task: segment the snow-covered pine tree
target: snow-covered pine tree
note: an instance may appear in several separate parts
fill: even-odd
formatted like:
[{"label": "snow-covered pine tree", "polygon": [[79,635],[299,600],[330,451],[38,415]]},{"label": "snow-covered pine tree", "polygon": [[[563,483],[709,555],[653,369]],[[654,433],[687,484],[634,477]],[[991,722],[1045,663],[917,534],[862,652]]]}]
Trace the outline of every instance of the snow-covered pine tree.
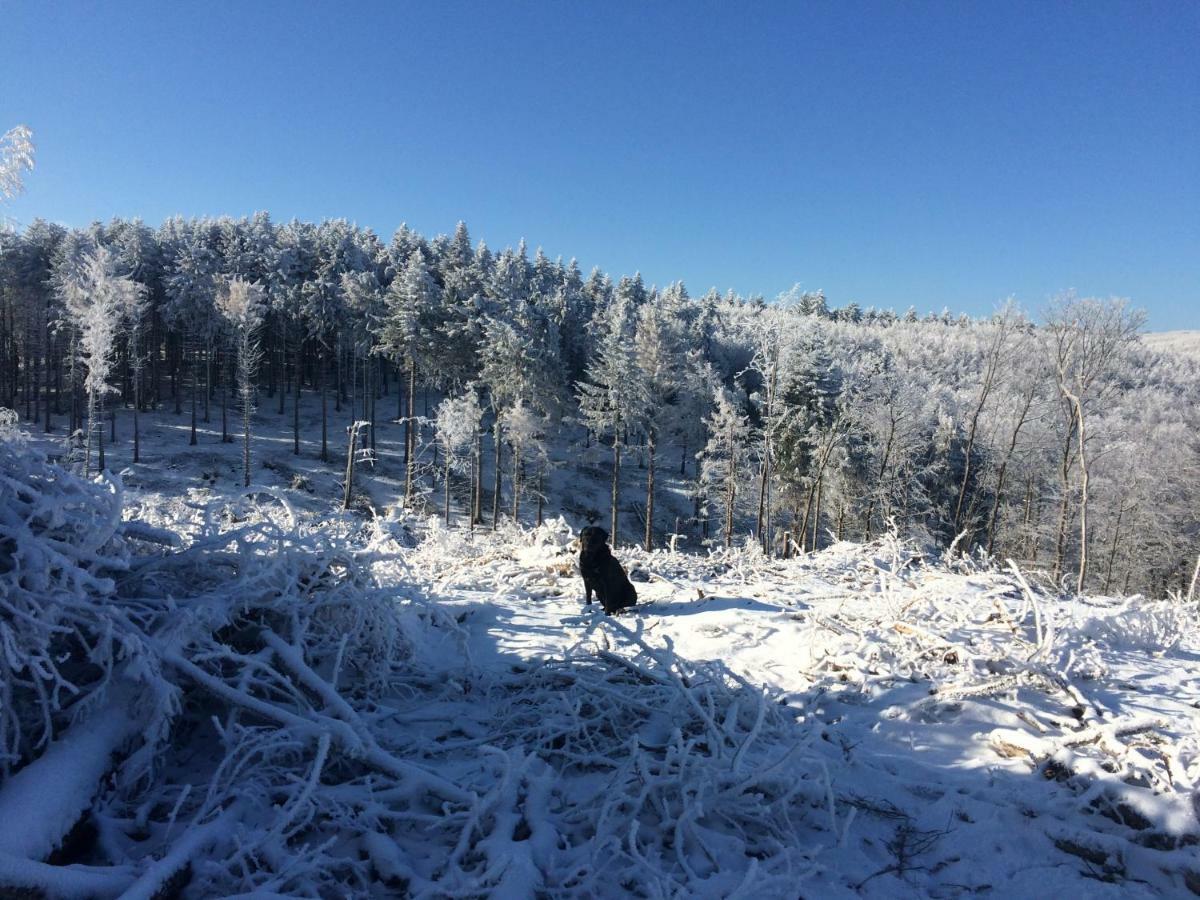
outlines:
[{"label": "snow-covered pine tree", "polygon": [[251,425],[255,396],[255,381],[262,356],[259,332],[266,315],[267,307],[264,289],[259,285],[236,276],[223,282],[217,296],[217,307],[231,331],[237,363],[237,384],[242,407],[243,433],[243,486],[248,487],[250,483],[251,461]]},{"label": "snow-covered pine tree", "polygon": [[103,424],[97,417],[98,400],[115,389],[109,382],[112,369],[112,355],[116,338],[127,311],[139,304],[138,294],[144,293],[145,288],[126,277],[117,276],[115,259],[107,248],[100,247],[88,254],[74,295],[68,306],[76,320],[80,336],[80,353],[86,372],[83,384],[87,397],[87,433],[84,466],[85,477],[90,473],[93,433],[99,441],[99,469],[105,468],[103,448]]},{"label": "snow-covered pine tree", "polygon": [[723,541],[725,548],[732,545],[739,476],[748,464],[748,446],[749,430],[747,418],[740,410],[734,396],[727,388],[718,385],[714,389],[712,411],[705,421],[709,436],[706,447],[697,455],[701,462],[700,482],[705,491],[705,515],[711,501],[719,495],[723,511]]},{"label": "snow-covered pine tree", "polygon": [[619,540],[619,496],[622,447],[627,443],[629,430],[640,427],[647,407],[648,394],[642,372],[637,364],[634,348],[636,291],[632,279],[621,279],[626,289],[617,291],[604,316],[603,329],[591,364],[587,370],[587,380],[577,385],[581,419],[594,434],[611,439],[612,459],[610,539],[615,547]]},{"label": "snow-covered pine tree", "polygon": [[292,411],[293,455],[300,455],[300,398],[303,381],[303,364],[307,333],[302,320],[304,287],[314,275],[317,263],[315,239],[315,230],[310,224],[292,220],[278,230],[277,243],[270,251],[267,266],[267,288],[275,318],[279,321],[279,330],[282,335],[282,369],[279,412],[283,412],[284,382],[288,382],[289,354],[293,405]]},{"label": "snow-covered pine tree", "polygon": [[206,241],[203,231],[192,224],[184,227],[166,281],[166,302],[164,306],[164,319],[181,334],[181,356],[188,358],[191,384],[191,411],[189,445],[197,444],[197,421],[199,378],[199,360],[202,348],[210,343],[214,331],[215,321],[214,300],[219,260]]},{"label": "snow-covered pine tree", "polygon": [[422,250],[416,248],[411,251],[403,269],[391,284],[385,296],[386,314],[377,336],[376,350],[403,364],[407,371],[407,414],[405,420],[405,484],[404,503],[411,503],[414,487],[417,441],[417,426],[415,406],[418,367],[424,353],[441,292],[429,271]]},{"label": "snow-covered pine tree", "polygon": [[684,323],[676,293],[653,298],[639,310],[634,340],[636,361],[645,395],[644,415],[641,424],[646,437],[647,459],[644,548],[648,552],[653,549],[653,530],[655,503],[657,449],[661,438],[673,434],[677,429],[679,411],[676,406],[684,379]]}]

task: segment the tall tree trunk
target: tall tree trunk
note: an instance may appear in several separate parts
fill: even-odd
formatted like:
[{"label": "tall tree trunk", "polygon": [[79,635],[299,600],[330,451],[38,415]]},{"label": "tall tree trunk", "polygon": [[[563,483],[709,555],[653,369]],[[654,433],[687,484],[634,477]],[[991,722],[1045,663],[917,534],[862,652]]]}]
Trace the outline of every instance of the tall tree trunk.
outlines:
[{"label": "tall tree trunk", "polygon": [[1061,461],[1060,475],[1061,489],[1060,511],[1056,535],[1055,556],[1053,571],[1053,578],[1056,584],[1062,575],[1065,558],[1065,549],[1070,497],[1070,487],[1071,451],[1077,425],[1073,409],[1072,411]]},{"label": "tall tree trunk", "polygon": [[818,476],[816,488],[815,505],[812,526],[812,538],[811,547],[814,552],[819,549],[819,529],[823,488],[823,471]]},{"label": "tall tree trunk", "polygon": [[43,432],[49,434],[52,430],[50,398],[51,394],[51,368],[50,364],[51,350],[51,341],[47,317],[43,317],[42,346],[45,350],[44,359],[44,387],[43,396],[44,400],[43,419]]},{"label": "tall tree trunk", "polygon": [[512,521],[519,526],[519,518],[520,498],[522,485],[523,465],[520,449],[514,446],[512,466],[513,472],[511,481],[512,487]]},{"label": "tall tree trunk", "polygon": [[1107,564],[1104,583],[1102,590],[1107,594],[1111,584],[1116,554],[1118,546],[1121,526],[1123,516],[1125,511],[1123,500],[1119,505],[1117,518],[1115,524]]},{"label": "tall tree trunk", "polygon": [[141,371],[140,366],[135,369],[133,376],[134,401],[133,408],[133,463],[140,463],[140,433],[139,410],[141,403]]},{"label": "tall tree trunk", "polygon": [[655,481],[656,447],[656,438],[651,432],[648,436],[647,446],[648,452],[648,458],[646,492],[646,513],[644,549],[649,553],[653,548],[653,529]]},{"label": "tall tree trunk", "polygon": [[451,455],[448,451],[445,455],[444,476],[444,519],[447,529],[450,525],[450,506],[451,490],[450,486],[451,470]]},{"label": "tall tree trunk", "polygon": [[993,553],[994,544],[998,528],[999,512],[1003,497],[1003,493],[1006,474],[1011,460],[1014,454],[1019,435],[1027,419],[1036,391],[1035,383],[1031,381],[1031,388],[1025,396],[1025,401],[1020,414],[1012,432],[1007,450],[998,473],[996,489],[988,519],[987,532],[987,543],[986,550],[989,556]]},{"label": "tall tree trunk", "polygon": [[212,372],[211,355],[212,347],[211,340],[206,341],[204,350],[205,372],[204,410],[203,421],[207,424],[211,422],[210,413],[210,402],[212,391]]},{"label": "tall tree trunk", "polygon": [[323,344],[318,347],[321,406],[321,450],[320,459],[324,462],[328,461],[327,423],[328,418],[327,399],[327,382],[328,354],[327,349]]},{"label": "tall tree trunk", "polygon": [[727,549],[731,547],[734,518],[734,510],[736,491],[736,470],[735,466],[736,452],[736,444],[734,427],[731,423],[728,430],[727,447],[728,470],[726,474],[725,518],[724,527],[724,544]]},{"label": "tall tree trunk", "polygon": [[482,522],[482,446],[483,438],[482,429],[477,426],[475,432],[475,444],[472,465],[472,489],[470,519],[470,528],[473,532],[476,523]]},{"label": "tall tree trunk", "polygon": [[498,408],[495,413],[495,418],[493,430],[494,456],[494,477],[492,515],[492,530],[496,531],[498,527],[501,492],[502,452],[502,417]]},{"label": "tall tree trunk", "polygon": [[251,398],[252,388],[247,375],[247,382],[242,392],[243,413],[243,455],[244,477],[244,487],[249,487],[251,478],[251,419],[252,407]]},{"label": "tall tree trunk", "polygon": [[1067,394],[1075,407],[1075,413],[1078,424],[1078,458],[1080,473],[1080,539],[1077,593],[1083,594],[1088,566],[1088,522],[1089,500],[1089,472],[1087,464],[1085,441],[1085,421],[1081,400],[1075,394]]},{"label": "tall tree trunk", "polygon": [[84,478],[90,477],[91,454],[93,441],[94,421],[96,410],[96,400],[94,392],[89,389],[87,400],[87,418],[85,440],[85,455]]},{"label": "tall tree trunk", "polygon": [[406,421],[406,438],[405,493],[404,497],[406,506],[411,503],[414,477],[416,446],[415,400],[416,372],[416,363],[415,358],[410,358],[409,362],[408,383],[408,415]]},{"label": "tall tree trunk", "polygon": [[613,449],[613,469],[611,487],[611,542],[614,549],[618,546],[619,507],[619,488],[621,457],[621,443],[619,435],[614,434]]},{"label": "tall tree trunk", "polygon": [[381,361],[376,357],[374,369],[376,378],[372,380],[369,403],[370,439],[370,448],[374,456],[376,448],[377,413],[376,408],[378,389],[377,379],[381,372]]},{"label": "tall tree trunk", "polygon": [[300,407],[302,367],[304,345],[302,339],[296,343],[293,353],[293,370],[292,374],[293,396],[293,455],[300,456]]},{"label": "tall tree trunk", "polygon": [[345,473],[343,503],[342,509],[347,511],[350,507],[353,488],[354,458],[357,434],[357,429],[352,425],[347,428],[348,436],[348,447]]},{"label": "tall tree trunk", "polygon": [[278,351],[275,355],[276,361],[276,378],[278,382],[278,415],[282,417],[286,413],[285,397],[288,380],[288,373],[287,366],[288,362],[289,332],[287,321],[281,314],[279,324],[279,346]]},{"label": "tall tree trunk", "polygon": [[[963,475],[954,514],[953,533],[957,537],[963,524],[964,505],[971,473],[971,456],[977,434],[978,423],[995,382],[1007,330],[1006,321],[1002,319],[994,338],[989,348],[984,376],[979,395],[971,420],[965,452]],[[963,546],[964,552],[969,548]]]},{"label": "tall tree trunk", "polygon": [[229,393],[232,388],[233,378],[228,378],[229,382],[228,386],[224,383],[226,379],[225,375],[229,364],[226,358],[226,354],[223,350],[219,358],[218,368],[222,373],[222,381],[221,392],[222,404],[221,408],[222,424],[222,443],[228,443],[233,441],[228,432],[228,403]]},{"label": "tall tree trunk", "polygon": [[99,419],[97,431],[98,465],[98,471],[102,472],[106,470],[106,465],[104,445],[103,410],[104,406],[102,397],[99,402]]},{"label": "tall tree trunk", "polygon": [[199,374],[198,359],[199,350],[197,345],[192,349],[191,358],[191,402],[190,435],[189,445],[193,446],[197,445],[197,398]]}]

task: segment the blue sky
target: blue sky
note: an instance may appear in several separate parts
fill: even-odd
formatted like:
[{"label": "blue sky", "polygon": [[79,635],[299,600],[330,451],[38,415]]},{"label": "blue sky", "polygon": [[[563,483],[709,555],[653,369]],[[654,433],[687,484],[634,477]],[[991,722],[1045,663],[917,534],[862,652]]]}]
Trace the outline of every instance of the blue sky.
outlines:
[{"label": "blue sky", "polygon": [[617,275],[640,269],[649,283],[683,279],[695,295],[712,286],[772,297],[795,283],[825,290],[830,302],[985,313],[1010,294],[1035,311],[1056,291],[1127,296],[1148,310],[1152,329],[1200,327],[1200,3],[476,3],[61,3],[0,0],[0,131],[22,121],[35,130],[39,167],[4,213],[21,223],[40,216],[73,225],[121,214],[157,223],[169,215],[243,215],[266,208],[276,219],[346,217],[388,235],[402,220],[428,235],[451,231],[460,218],[493,247],[527,242]]}]

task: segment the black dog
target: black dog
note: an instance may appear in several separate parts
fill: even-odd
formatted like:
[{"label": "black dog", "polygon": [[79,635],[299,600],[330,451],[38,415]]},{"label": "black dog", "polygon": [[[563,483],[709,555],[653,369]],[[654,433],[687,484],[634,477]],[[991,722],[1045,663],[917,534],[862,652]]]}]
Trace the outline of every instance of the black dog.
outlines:
[{"label": "black dog", "polygon": [[589,525],[580,531],[581,546],[579,564],[585,587],[586,603],[590,605],[594,591],[607,616],[635,605],[637,601],[636,591],[619,562],[611,553],[607,544],[608,534],[604,529]]}]

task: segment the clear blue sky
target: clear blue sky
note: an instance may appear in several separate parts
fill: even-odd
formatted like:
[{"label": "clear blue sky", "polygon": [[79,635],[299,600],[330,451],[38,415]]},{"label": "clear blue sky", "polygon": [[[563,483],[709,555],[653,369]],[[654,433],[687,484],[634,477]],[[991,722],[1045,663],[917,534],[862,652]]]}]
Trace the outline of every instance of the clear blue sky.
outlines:
[{"label": "clear blue sky", "polygon": [[0,131],[20,121],[35,129],[39,166],[6,214],[22,223],[41,216],[73,225],[108,217],[271,213],[276,219],[346,217],[388,236],[402,220],[432,237],[466,219],[474,237],[499,248],[520,240],[618,275],[640,269],[649,283],[684,279],[694,295],[712,286],[772,296],[794,284],[826,290],[830,302],[984,313],[1010,293],[1035,311],[1056,291],[1128,296],[1149,311],[1152,329],[1200,328],[1200,2],[739,3],[598,2],[377,4],[228,2],[64,3],[0,0]]}]

